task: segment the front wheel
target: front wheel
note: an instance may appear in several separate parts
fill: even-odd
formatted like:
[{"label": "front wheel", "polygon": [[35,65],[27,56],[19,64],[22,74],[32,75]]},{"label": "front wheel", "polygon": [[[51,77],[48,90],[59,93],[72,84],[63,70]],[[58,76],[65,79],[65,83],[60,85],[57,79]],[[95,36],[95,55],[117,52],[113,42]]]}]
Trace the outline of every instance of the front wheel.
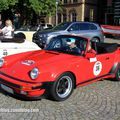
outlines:
[{"label": "front wheel", "polygon": [[116,79],[116,80],[120,81],[120,65],[119,65],[115,75]]},{"label": "front wheel", "polygon": [[57,80],[56,80],[52,86],[51,91],[51,95],[53,99],[57,101],[61,101],[65,100],[72,94],[74,87],[74,78],[72,74],[70,73],[65,73],[61,75],[60,76]]}]

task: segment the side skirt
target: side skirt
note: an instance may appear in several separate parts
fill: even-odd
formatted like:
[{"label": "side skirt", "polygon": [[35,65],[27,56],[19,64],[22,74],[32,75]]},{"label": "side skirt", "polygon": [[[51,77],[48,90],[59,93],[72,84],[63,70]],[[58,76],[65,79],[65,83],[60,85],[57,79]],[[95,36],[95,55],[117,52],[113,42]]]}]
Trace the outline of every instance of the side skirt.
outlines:
[{"label": "side skirt", "polygon": [[83,82],[77,84],[76,87],[81,86],[85,86],[83,85],[89,84],[96,81],[100,80],[104,78],[113,78],[119,65],[119,64],[120,63],[116,62],[111,69],[109,73],[98,77],[87,80]]},{"label": "side skirt", "polygon": [[109,73],[108,74],[101,76],[91,79],[85,81],[77,84],[76,87],[81,86],[85,86],[83,85],[89,84],[96,81],[100,80],[104,78],[109,77],[112,75],[114,75]]}]

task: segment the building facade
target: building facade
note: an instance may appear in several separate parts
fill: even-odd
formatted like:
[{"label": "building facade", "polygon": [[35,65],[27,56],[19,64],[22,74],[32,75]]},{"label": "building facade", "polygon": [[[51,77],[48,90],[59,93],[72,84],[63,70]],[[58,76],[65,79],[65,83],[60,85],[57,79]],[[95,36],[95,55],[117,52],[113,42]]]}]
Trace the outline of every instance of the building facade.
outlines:
[{"label": "building facade", "polygon": [[112,1],[114,2],[114,24],[119,25],[120,25],[120,0],[116,0]]},{"label": "building facade", "polygon": [[98,10],[98,19],[99,23],[103,24],[116,25],[120,25],[120,0],[102,0],[98,2],[98,7],[99,5]]},{"label": "building facade", "polygon": [[[97,19],[97,14],[98,8],[97,10],[98,4],[98,0],[60,0],[59,3],[58,5],[57,3],[56,8],[56,13],[58,13],[54,16],[47,18],[46,17],[46,22],[48,22],[54,24],[58,24],[62,22],[71,21],[96,21]],[[62,9],[59,9],[59,5],[60,4],[60,8]]]}]

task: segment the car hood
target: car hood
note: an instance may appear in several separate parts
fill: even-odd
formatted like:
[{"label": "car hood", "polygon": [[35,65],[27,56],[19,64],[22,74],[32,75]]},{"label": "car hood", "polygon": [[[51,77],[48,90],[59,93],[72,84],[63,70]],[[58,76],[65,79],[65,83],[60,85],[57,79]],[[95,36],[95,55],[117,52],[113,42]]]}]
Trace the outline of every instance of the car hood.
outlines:
[{"label": "car hood", "polygon": [[[68,62],[69,61],[70,61],[77,56],[65,54],[51,51],[41,50],[40,51],[36,51],[32,52],[25,57],[24,57],[16,62],[14,62],[11,66],[10,64],[9,69],[6,67],[1,69],[1,72],[3,72],[8,75],[11,76],[15,77],[16,78],[24,80],[29,81],[31,80],[28,74],[29,74],[32,69],[36,67],[40,70],[43,69],[41,70],[48,69],[44,66],[55,67],[57,67],[57,65],[62,65],[64,68],[65,63],[67,64],[65,65],[67,65],[72,62]],[[62,62],[65,61],[66,61],[66,62]]]},{"label": "car hood", "polygon": [[68,58],[72,57],[72,55],[68,55],[63,53],[53,52],[55,51],[40,50],[42,51],[37,52],[39,51],[32,53],[34,54],[31,54],[27,56],[26,55],[26,59],[25,57],[22,61],[27,60],[32,60],[36,63],[32,66],[40,66],[46,64],[50,64],[51,62],[60,61],[64,59],[70,59]]}]

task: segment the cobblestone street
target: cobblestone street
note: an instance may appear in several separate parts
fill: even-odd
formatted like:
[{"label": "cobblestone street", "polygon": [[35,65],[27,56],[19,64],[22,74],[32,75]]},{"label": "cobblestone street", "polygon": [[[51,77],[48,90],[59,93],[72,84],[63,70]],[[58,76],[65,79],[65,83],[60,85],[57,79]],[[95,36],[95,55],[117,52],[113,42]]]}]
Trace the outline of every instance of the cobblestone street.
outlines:
[{"label": "cobblestone street", "polygon": [[[108,80],[102,80],[86,86],[75,89],[73,93],[70,98],[65,101],[61,102],[57,102],[46,99],[39,100],[35,101],[26,101],[17,99],[1,92],[0,91],[0,120],[120,120],[120,81],[118,82],[114,80],[110,80],[106,79]],[[32,112],[5,112],[1,110],[2,109],[37,109],[40,111]],[[105,42],[115,42],[120,43],[120,40],[115,40],[108,38],[106,38]]]}]

